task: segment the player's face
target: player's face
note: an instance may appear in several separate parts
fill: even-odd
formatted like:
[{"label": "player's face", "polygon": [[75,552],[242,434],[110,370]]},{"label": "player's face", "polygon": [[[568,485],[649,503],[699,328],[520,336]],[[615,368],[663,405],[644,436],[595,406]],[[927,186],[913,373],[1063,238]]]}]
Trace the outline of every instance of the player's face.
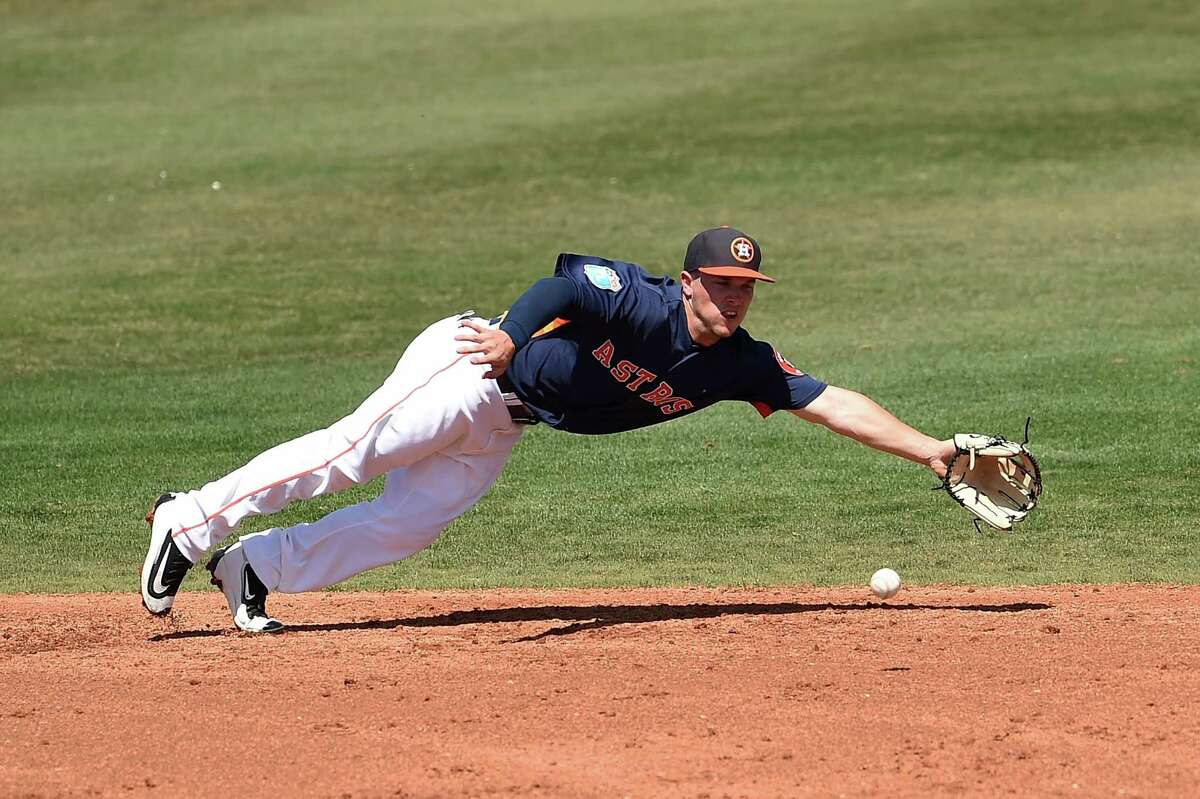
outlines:
[{"label": "player's face", "polygon": [[756,281],[752,278],[714,276],[701,273],[698,277],[685,272],[682,277],[685,297],[689,299],[693,324],[693,338],[700,344],[710,344],[732,335],[743,322],[753,298]]}]

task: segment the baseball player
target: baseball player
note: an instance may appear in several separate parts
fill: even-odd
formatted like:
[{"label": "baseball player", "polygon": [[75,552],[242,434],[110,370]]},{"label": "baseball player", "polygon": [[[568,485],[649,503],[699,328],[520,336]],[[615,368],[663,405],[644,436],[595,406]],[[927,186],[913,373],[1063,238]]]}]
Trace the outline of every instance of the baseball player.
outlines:
[{"label": "baseball player", "polygon": [[148,515],[152,535],[141,573],[142,603],[152,615],[168,614],[187,570],[250,515],[277,513],[293,501],[327,494],[387,474],[385,488],[378,498],[332,512],[319,520],[248,535],[216,552],[207,566],[224,594],[238,629],[273,633],[284,626],[265,611],[267,593],[316,591],[363,571],[406,558],[430,545],[448,524],[476,503],[495,481],[526,426],[540,423],[579,435],[615,433],[680,418],[726,399],[751,403],[763,416],[783,409],[868,445],[925,465],[941,478],[954,451],[953,441],[940,441],[913,429],[861,394],[826,384],[798,369],[768,343],[755,340],[742,327],[758,282],[775,282],[760,270],[762,255],[757,241],[739,230],[725,227],[702,231],[688,245],[679,279],[651,275],[635,264],[562,253],[552,276],[539,281],[518,298],[506,314],[490,320],[468,312],[435,322],[409,345],[390,376],[353,413],[327,427],[265,451],[240,468],[196,490],[162,495]]}]

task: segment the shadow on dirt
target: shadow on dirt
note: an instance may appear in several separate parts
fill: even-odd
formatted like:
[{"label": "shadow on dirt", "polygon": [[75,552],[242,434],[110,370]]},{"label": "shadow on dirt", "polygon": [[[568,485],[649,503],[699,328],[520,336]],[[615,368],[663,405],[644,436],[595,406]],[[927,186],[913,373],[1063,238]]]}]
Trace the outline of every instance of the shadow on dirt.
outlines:
[{"label": "shadow on dirt", "polygon": [[[952,610],[979,613],[1015,613],[1051,609],[1053,605],[1037,602],[949,605],[864,603],[804,603],[769,603],[543,606],[456,611],[432,616],[319,624],[288,624],[285,633],[395,629],[401,627],[447,627],[471,624],[496,624],[541,621],[565,621],[573,623],[509,642],[525,642],[619,625],[743,615],[785,615],[820,612],[884,611],[889,612],[938,611]],[[174,632],[151,636],[150,641],[171,640],[222,635],[223,631],[196,630]]]}]

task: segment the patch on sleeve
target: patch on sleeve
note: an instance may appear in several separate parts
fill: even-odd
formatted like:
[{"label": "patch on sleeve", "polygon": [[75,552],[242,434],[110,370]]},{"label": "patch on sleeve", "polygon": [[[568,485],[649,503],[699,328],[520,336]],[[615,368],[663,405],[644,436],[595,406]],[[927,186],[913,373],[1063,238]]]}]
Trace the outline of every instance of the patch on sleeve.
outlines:
[{"label": "patch on sleeve", "polygon": [[583,268],[585,275],[591,284],[600,289],[610,291],[615,293],[621,291],[622,285],[619,275],[610,267],[590,264],[586,264]]},{"label": "patch on sleeve", "polygon": [[797,368],[781,354],[778,350],[774,350],[774,356],[778,364],[783,371],[791,375],[799,377],[805,376],[805,373]]}]

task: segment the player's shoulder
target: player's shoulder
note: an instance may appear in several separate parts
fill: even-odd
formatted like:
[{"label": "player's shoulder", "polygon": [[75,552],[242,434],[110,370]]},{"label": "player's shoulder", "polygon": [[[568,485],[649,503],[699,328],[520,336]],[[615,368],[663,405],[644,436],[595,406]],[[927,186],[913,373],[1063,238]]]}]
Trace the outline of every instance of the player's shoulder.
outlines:
[{"label": "player's shoulder", "polygon": [[628,288],[641,289],[646,288],[661,291],[672,285],[673,281],[666,275],[652,275],[644,268],[637,264],[588,255],[561,253],[558,257],[555,268],[555,276],[568,278],[577,283],[591,286],[602,291],[619,293]]},{"label": "player's shoulder", "polygon": [[739,355],[754,367],[774,373],[778,372],[797,377],[803,377],[806,373],[796,367],[773,345],[766,341],[756,339],[747,331],[743,328],[739,327],[729,341],[736,347]]},{"label": "player's shoulder", "polygon": [[767,342],[756,339],[743,327],[739,326],[729,338],[728,341],[729,346],[747,354],[760,354],[764,352],[771,352],[772,346]]}]

